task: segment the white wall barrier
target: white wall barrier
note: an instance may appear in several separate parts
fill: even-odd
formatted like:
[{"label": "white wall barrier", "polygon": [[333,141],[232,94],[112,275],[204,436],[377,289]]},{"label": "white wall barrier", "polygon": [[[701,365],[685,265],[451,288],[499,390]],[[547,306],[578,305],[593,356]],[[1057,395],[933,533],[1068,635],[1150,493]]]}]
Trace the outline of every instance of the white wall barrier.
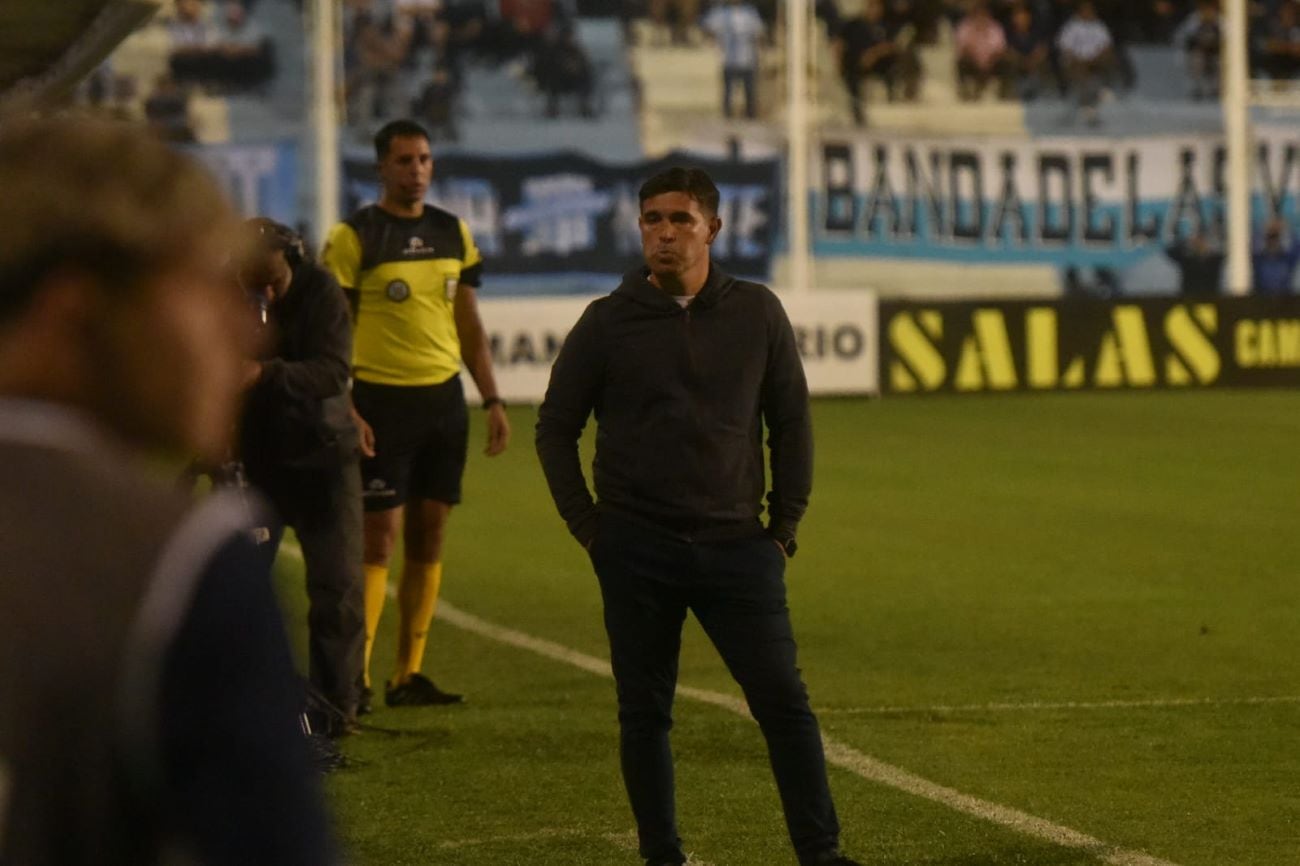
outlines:
[{"label": "white wall barrier", "polygon": [[[812,392],[816,395],[876,394],[879,390],[877,304],[875,293],[864,290],[840,290],[781,297],[794,328]],[[509,402],[538,404],[544,395],[552,365],[567,333],[593,298],[589,296],[533,298],[480,299],[480,311],[491,343],[496,376],[501,396]],[[471,378],[466,376],[466,391],[473,403],[479,399]]]}]

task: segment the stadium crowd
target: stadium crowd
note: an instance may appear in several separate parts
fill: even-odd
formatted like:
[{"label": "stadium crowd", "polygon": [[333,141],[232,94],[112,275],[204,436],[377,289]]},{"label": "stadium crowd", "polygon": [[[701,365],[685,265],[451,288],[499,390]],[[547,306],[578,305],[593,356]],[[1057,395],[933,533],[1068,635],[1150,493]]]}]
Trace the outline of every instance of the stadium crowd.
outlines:
[{"label": "stadium crowd", "polygon": [[[1169,46],[1182,54],[1188,96],[1195,100],[1217,98],[1222,31],[1221,9],[1217,0],[1152,0],[1136,4],[1106,0],[817,0],[815,7],[857,121],[862,122],[861,98],[866,80],[880,80],[890,101],[915,101],[920,93],[923,70],[919,50],[942,39],[945,26],[951,29],[960,98],[974,101],[992,89],[1000,99],[1032,100],[1049,93],[1075,100],[1091,120],[1103,90],[1126,92],[1134,88],[1138,76],[1131,45]],[[723,48],[726,91],[738,78],[750,94],[749,79],[764,41],[771,42],[778,20],[776,3],[748,0],[655,0],[644,5],[627,3],[629,19],[639,12],[649,20],[651,42],[694,45],[711,36]],[[1300,3],[1295,0],[1257,0],[1249,5],[1251,74],[1283,83],[1300,76]]]},{"label": "stadium crowd", "polygon": [[570,99],[577,114],[586,117],[594,114],[595,69],[578,35],[573,9],[555,0],[502,0],[498,3],[427,0],[349,0],[345,5],[344,59],[350,121],[363,126],[376,119],[407,111],[427,124],[435,139],[458,140],[457,123],[467,62],[505,68],[544,98],[544,114],[556,118]]},{"label": "stadium crowd", "polygon": [[278,73],[274,42],[257,21],[253,13],[255,0],[174,0],[150,26],[161,33],[163,46],[159,72],[144,81],[139,73],[119,70],[110,59],[92,73],[81,91],[84,102],[104,112],[125,118],[141,115],[161,138],[186,144],[197,139],[192,118],[193,98],[200,93],[208,95],[263,94]]},{"label": "stadium crowd", "polygon": [[[1092,123],[1101,99],[1132,91],[1138,83],[1134,47],[1170,48],[1170,74],[1181,79],[1188,99],[1217,99],[1223,23],[1219,0],[1148,0],[1134,5],[1116,0],[814,0],[827,53],[848,98],[854,121],[863,124],[868,81],[878,81],[888,101],[917,102],[934,67],[921,61],[924,48],[950,42],[958,97],[964,101],[1067,99]],[[507,71],[543,117],[599,115],[602,70],[581,40],[577,15],[592,4],[574,0],[344,0],[344,66],[349,124],[365,129],[396,113],[420,118],[438,141],[457,141],[466,111],[467,63]],[[108,108],[136,104],[161,133],[174,141],[194,140],[189,107],[194,93],[222,94],[259,93],[276,77],[276,47],[256,16],[256,0],[174,0],[163,18],[168,42],[166,72],[146,82],[100,70],[85,91],[89,101]],[[712,41],[722,53],[723,114],[755,118],[762,112],[756,94],[762,57],[777,46],[783,21],[777,0],[610,0],[599,8],[620,16],[626,44],[700,46]],[[1300,0],[1253,0],[1249,3],[1251,76],[1286,86],[1300,76]]]}]

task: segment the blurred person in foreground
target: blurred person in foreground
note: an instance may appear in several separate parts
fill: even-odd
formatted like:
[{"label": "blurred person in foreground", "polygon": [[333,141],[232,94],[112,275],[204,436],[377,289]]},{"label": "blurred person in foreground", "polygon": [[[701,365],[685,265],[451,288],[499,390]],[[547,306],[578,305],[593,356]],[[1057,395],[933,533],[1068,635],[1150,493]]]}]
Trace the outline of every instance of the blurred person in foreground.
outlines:
[{"label": "blurred person in foreground", "polygon": [[262,359],[246,361],[245,374],[250,386],[241,425],[239,452],[250,482],[269,498],[278,521],[262,551],[272,562],[286,525],[294,528],[306,568],[308,607],[308,674],[310,683],[332,708],[309,710],[313,731],[335,737],[354,731],[361,682],[365,632],[362,569],[362,526],[359,437],[350,412],[351,324],[347,301],[332,274],[308,259],[302,239],[286,226],[261,218],[248,221],[243,228],[244,261],[235,269],[240,287],[261,310],[268,350]]},{"label": "blurred person in foreground", "polygon": [[145,460],[162,453],[220,459],[235,422],[247,328],[220,256],[234,221],[214,184],[194,162],[130,127],[66,120],[9,122],[0,140],[0,378],[0,794],[0,862],[30,864],[189,862],[231,864],[328,864],[337,861],[297,720],[300,692],[267,572],[247,531],[246,505],[219,494],[195,504]]},{"label": "blurred person in foreground", "polygon": [[[732,278],[710,264],[710,247],[721,229],[718,189],[704,171],[673,168],[648,180],[640,189],[640,226],[646,265],[629,272],[614,293],[590,304],[565,341],[554,367],[536,428],[536,445],[552,496],[571,533],[589,553],[600,584],[618,698],[623,776],[638,829],[640,852],[650,866],[686,863],[676,824],[672,759],[669,740],[682,628],[687,611],[692,610],[740,685],[766,740],[790,836],[801,864],[856,865],[838,852],[839,825],[828,784],[821,735],[798,669],[783,575],[811,489],[812,437],[808,391],[793,331],[777,296],[761,285]],[[594,501],[580,464],[578,442],[593,411],[597,419]],[[766,487],[762,430],[767,425],[773,487],[767,493],[768,526],[760,521]]]},{"label": "blurred person in foreground", "polygon": [[428,132],[408,119],[386,124],[374,138],[382,191],[378,203],[364,207],[331,230],[323,259],[351,300],[354,322],[352,399],[361,429],[363,454],[364,560],[366,634],[361,712],[368,712],[370,700],[370,662],[376,631],[387,596],[389,566],[399,530],[403,533],[404,561],[398,587],[399,628],[395,672],[384,688],[387,706],[420,706],[459,703],[463,695],[443,691],[422,670],[428,635],[441,587],[443,541],[452,506],[459,503],[468,445],[468,415],[460,373],[462,362],[475,380],[488,421],[487,455],[496,456],[507,448],[510,430],[503,402],[496,390],[489,345],[478,310],[476,292],[481,280],[482,258],[464,219],[424,202],[434,171]]}]

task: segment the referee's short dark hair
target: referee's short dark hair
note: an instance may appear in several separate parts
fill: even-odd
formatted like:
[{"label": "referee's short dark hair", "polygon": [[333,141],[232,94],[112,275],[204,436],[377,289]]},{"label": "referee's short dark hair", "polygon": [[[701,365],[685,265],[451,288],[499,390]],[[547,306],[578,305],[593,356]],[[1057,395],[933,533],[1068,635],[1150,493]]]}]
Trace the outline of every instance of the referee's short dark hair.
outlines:
[{"label": "referee's short dark hair", "polygon": [[639,191],[639,201],[642,205],[647,199],[670,192],[682,192],[697,202],[708,215],[717,216],[720,198],[718,189],[708,174],[701,169],[693,168],[673,167],[657,174],[644,182]]},{"label": "referee's short dark hair", "polygon": [[423,138],[427,141],[431,140],[428,132],[421,124],[409,119],[398,119],[385,124],[375,135],[374,142],[377,160],[382,161],[387,155],[393,139],[401,137],[418,137]]}]

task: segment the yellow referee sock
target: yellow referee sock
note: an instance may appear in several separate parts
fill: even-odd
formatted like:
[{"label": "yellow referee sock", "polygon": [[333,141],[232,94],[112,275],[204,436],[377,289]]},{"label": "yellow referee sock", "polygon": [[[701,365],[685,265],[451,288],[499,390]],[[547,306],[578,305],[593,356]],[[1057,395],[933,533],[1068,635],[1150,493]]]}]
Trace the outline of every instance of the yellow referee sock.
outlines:
[{"label": "yellow referee sock", "polygon": [[400,684],[408,680],[412,674],[418,673],[421,669],[427,641],[428,631],[436,609],[442,574],[442,562],[426,563],[407,561],[404,566],[398,593],[400,624],[395,683]]},{"label": "yellow referee sock", "polygon": [[371,564],[367,563],[363,565],[364,583],[365,633],[364,666],[364,683],[367,688],[371,686],[370,671],[370,662],[378,625],[387,596],[389,568],[387,564]]}]

